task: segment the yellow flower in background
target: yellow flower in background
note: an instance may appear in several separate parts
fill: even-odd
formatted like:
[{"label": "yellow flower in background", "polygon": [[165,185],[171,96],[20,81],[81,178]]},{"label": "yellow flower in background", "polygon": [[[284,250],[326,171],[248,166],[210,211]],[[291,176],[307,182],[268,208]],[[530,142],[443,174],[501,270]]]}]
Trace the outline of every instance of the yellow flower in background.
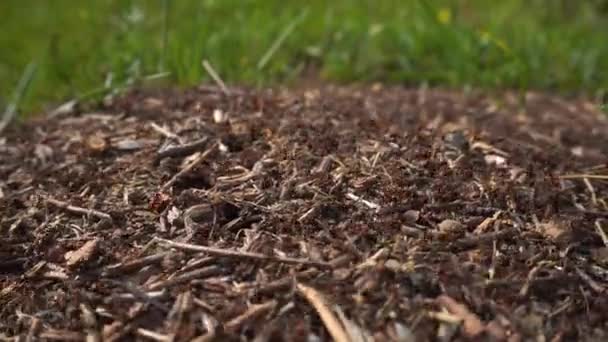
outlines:
[{"label": "yellow flower in background", "polygon": [[445,25],[449,24],[450,23],[452,18],[452,14],[450,9],[444,7],[439,10],[437,14],[437,20],[441,23]]},{"label": "yellow flower in background", "polygon": [[508,46],[504,40],[500,39],[496,39],[495,42],[496,45],[504,51],[506,52],[510,52],[510,50]]},{"label": "yellow flower in background", "polygon": [[370,26],[369,30],[369,34],[370,36],[374,36],[380,33],[384,30],[384,25],[382,24],[374,24]]},{"label": "yellow flower in background", "polygon": [[491,40],[491,35],[488,31],[482,30],[479,31],[479,36],[482,43],[485,44],[489,44]]},{"label": "yellow flower in background", "polygon": [[479,37],[482,43],[485,44],[493,44],[505,52],[510,52],[510,48],[509,47],[505,41],[494,36],[488,31],[483,30],[479,30]]}]

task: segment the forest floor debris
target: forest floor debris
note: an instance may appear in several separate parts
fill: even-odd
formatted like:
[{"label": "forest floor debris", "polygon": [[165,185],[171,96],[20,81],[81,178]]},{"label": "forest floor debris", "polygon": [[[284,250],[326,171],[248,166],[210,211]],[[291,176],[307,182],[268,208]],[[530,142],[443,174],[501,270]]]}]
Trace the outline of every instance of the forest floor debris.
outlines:
[{"label": "forest floor debris", "polygon": [[592,103],[580,98],[565,100],[538,93],[492,93],[387,87],[339,87],[329,85],[290,90],[201,87],[189,89],[135,90],[88,110],[59,117],[39,117],[8,128],[0,141],[0,334],[4,339],[91,340],[226,341],[312,341],[346,340],[407,341],[492,338],[496,340],[608,340],[608,257],[605,228],[608,215],[608,120]]}]

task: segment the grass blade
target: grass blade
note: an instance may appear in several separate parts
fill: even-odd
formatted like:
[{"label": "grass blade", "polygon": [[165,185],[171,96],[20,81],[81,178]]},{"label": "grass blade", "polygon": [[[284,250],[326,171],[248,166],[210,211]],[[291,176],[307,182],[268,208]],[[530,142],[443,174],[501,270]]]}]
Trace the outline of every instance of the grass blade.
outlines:
[{"label": "grass blade", "polygon": [[22,99],[29,87],[34,76],[37,67],[37,63],[31,62],[26,66],[21,78],[18,83],[16,88],[11,102],[7,106],[5,110],[1,121],[0,122],[0,134],[5,130],[14,118]]},{"label": "grass blade", "polygon": [[262,70],[281,46],[286,39],[293,31],[297,26],[297,25],[303,21],[308,14],[308,9],[305,9],[302,13],[291,22],[282,32],[263,56],[260,60],[257,65],[258,70]]}]

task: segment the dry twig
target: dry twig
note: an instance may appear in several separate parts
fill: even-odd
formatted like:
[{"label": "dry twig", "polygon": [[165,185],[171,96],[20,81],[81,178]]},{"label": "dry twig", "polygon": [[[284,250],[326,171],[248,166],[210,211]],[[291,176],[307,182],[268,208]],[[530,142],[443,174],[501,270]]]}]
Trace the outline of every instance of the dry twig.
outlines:
[{"label": "dry twig", "polygon": [[468,308],[464,305],[458,302],[452,298],[446,295],[442,295],[437,298],[437,302],[441,305],[445,307],[451,313],[462,320],[463,324],[463,331],[467,337],[472,338],[480,335],[484,330],[484,325],[478,317],[474,313],[470,312]]},{"label": "dry twig", "polygon": [[324,268],[331,268],[330,264],[326,262],[322,262],[304,259],[300,259],[287,257],[273,256],[258,253],[248,252],[242,252],[228,249],[224,249],[176,242],[156,237],[156,240],[168,246],[185,250],[208,253],[208,254],[220,256],[267,261],[289,264],[298,264]]},{"label": "dry twig", "polygon": [[604,294],[607,292],[607,288],[602,285],[596,281],[584,271],[577,267],[575,270],[576,272],[583,281],[588,284],[589,287],[596,292],[600,294]]},{"label": "dry twig", "polygon": [[499,231],[481,234],[475,236],[463,238],[458,240],[454,241],[452,245],[457,250],[473,248],[474,247],[482,244],[491,243],[492,241],[501,239],[515,234],[517,230],[514,228],[507,228]]},{"label": "dry twig", "polygon": [[185,167],[177,173],[168,181],[161,187],[161,191],[169,188],[178,180],[182,177],[190,172],[198,165],[203,161],[215,150],[219,143],[215,143],[208,149],[204,152],[200,154],[197,158],[192,161]]},{"label": "dry twig", "polygon": [[559,178],[564,179],[591,179],[604,180],[608,180],[608,175],[588,174],[566,174],[568,175],[563,175],[559,176]]},{"label": "dry twig", "polygon": [[156,160],[159,161],[165,158],[171,157],[173,158],[177,157],[181,157],[193,154],[193,153],[202,148],[206,145],[208,141],[208,136],[203,138],[199,139],[189,143],[176,146],[169,147],[158,152],[157,155]]},{"label": "dry twig", "polygon": [[205,267],[199,269],[184,273],[178,276],[162,281],[149,285],[148,289],[152,291],[166,288],[189,281],[195,279],[202,279],[217,275],[222,273],[222,269],[216,265],[213,265]]},{"label": "dry twig", "polygon": [[108,280],[108,282],[114,285],[122,288],[128,291],[132,294],[134,298],[141,300],[144,303],[149,304],[155,307],[163,312],[169,312],[168,308],[163,304],[151,297],[145,292],[141,290],[136,286],[127,282],[116,281],[112,280]]},{"label": "dry twig", "polygon": [[[303,271],[299,272],[294,275],[289,275],[282,278],[265,284],[256,289],[255,292],[262,295],[266,295],[271,294],[278,291],[287,289],[295,283],[295,281],[300,281],[309,279],[319,274],[319,270],[313,268]],[[335,269],[344,266],[352,259],[351,255],[346,254],[338,257],[329,262],[332,269]]]},{"label": "dry twig", "polygon": [[169,342],[170,340],[169,336],[163,334],[157,333],[153,331],[141,328],[138,328],[136,331],[137,335],[142,336],[140,337],[145,337],[152,340],[162,342]]},{"label": "dry twig", "polygon": [[183,144],[183,142],[181,138],[176,134],[163,127],[159,125],[154,122],[150,122],[150,127],[154,129],[157,132],[169,139],[172,139],[177,141],[181,144]]},{"label": "dry twig", "polygon": [[82,333],[70,331],[62,330],[49,329],[39,334],[39,337],[41,339],[53,341],[81,341],[84,339],[84,335]]},{"label": "dry twig", "polygon": [[602,240],[602,241],[607,248],[608,246],[608,237],[606,233],[600,223],[599,220],[596,220],[595,223],[596,230],[598,233],[598,234]]},{"label": "dry twig", "polygon": [[100,219],[105,220],[111,221],[112,219],[110,215],[106,213],[93,209],[89,209],[76,206],[70,204],[66,202],[55,199],[50,197],[46,197],[45,199],[47,203],[51,204],[57,207],[65,210],[69,212],[77,214],[81,214],[90,216],[94,216]]},{"label": "dry twig", "polygon": [[173,252],[163,252],[129,261],[123,262],[116,264],[111,265],[106,267],[102,274],[104,276],[122,275],[130,273],[152,264],[159,263],[165,258],[174,254]]},{"label": "dry twig", "polygon": [[242,314],[232,319],[224,325],[224,329],[229,332],[237,332],[244,325],[248,322],[256,319],[261,316],[266,314],[271,311],[276,307],[277,303],[275,300],[273,300],[260,304],[252,305]]}]

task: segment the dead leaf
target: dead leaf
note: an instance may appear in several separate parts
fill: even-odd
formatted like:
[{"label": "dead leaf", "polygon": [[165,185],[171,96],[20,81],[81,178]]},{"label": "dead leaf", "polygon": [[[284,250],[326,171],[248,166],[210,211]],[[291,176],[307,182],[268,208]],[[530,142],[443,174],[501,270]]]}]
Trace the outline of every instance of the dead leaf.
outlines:
[{"label": "dead leaf", "polygon": [[553,241],[561,240],[569,230],[565,223],[559,221],[554,220],[546,222],[540,223],[538,225],[539,232],[545,236]]},{"label": "dead leaf", "polygon": [[488,232],[490,229],[494,224],[502,212],[503,211],[497,211],[493,216],[485,219],[475,228],[474,232],[477,234]]},{"label": "dead leaf", "polygon": [[76,267],[90,260],[92,256],[96,253],[98,247],[99,239],[94,239],[87,242],[81,246],[78,250],[67,252],[65,255],[65,259],[67,260],[66,265],[69,267]]}]

